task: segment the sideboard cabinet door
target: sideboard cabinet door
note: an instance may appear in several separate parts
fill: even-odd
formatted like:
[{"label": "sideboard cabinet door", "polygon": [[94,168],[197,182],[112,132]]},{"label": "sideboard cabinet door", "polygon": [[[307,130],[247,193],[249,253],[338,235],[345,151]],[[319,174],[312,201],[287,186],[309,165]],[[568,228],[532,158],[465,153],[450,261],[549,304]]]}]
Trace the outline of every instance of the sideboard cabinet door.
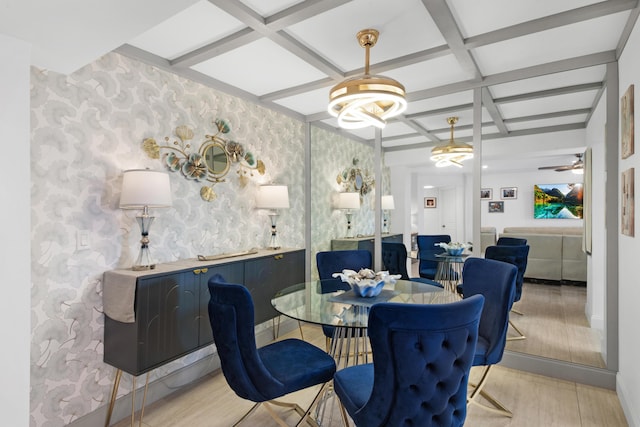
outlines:
[{"label": "sideboard cabinet door", "polygon": [[305,258],[305,250],[301,250],[249,260],[245,264],[245,284],[250,291],[254,302],[255,316],[255,323],[259,324],[278,316],[271,303],[273,296],[280,290],[298,283],[304,282]]},{"label": "sideboard cabinet door", "polygon": [[[135,343],[130,343],[137,347],[135,373],[143,373],[192,351],[198,347],[198,321],[197,317],[199,300],[199,293],[195,283],[184,278],[187,273],[178,273],[147,278],[138,279],[136,295],[136,313],[137,339]],[[127,352],[127,348],[119,351]]]},{"label": "sideboard cabinet door", "polygon": [[199,295],[199,313],[198,317],[199,323],[199,342],[200,348],[213,342],[212,332],[208,312],[208,305],[210,298],[210,294],[208,288],[208,282],[211,277],[219,273],[227,283],[244,283],[244,264],[237,262],[220,266],[211,267],[195,270],[192,277],[198,281]]}]

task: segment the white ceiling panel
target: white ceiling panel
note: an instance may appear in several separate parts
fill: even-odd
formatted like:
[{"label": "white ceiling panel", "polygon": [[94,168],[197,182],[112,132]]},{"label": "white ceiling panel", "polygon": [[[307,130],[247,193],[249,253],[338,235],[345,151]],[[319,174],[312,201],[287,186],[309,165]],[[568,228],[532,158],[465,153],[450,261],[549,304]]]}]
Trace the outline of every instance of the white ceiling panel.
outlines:
[{"label": "white ceiling panel", "polygon": [[508,123],[506,125],[509,131],[513,131],[529,129],[537,127],[544,127],[562,125],[567,124],[580,123],[584,123],[587,117],[586,113],[580,115],[576,115],[556,117],[538,120],[518,122]]},{"label": "white ceiling panel", "polygon": [[[565,111],[575,109],[591,107],[596,91],[588,91],[551,97],[541,98],[518,102],[499,104],[498,107],[506,119],[511,118],[524,117],[532,115],[549,113],[552,111]],[[553,110],[550,110],[550,105],[553,105]]]},{"label": "white ceiling panel", "polygon": [[173,59],[231,34],[245,27],[243,23],[215,6],[208,1],[202,0],[147,31],[129,42],[129,44],[167,59]]},{"label": "white ceiling panel", "polygon": [[465,73],[453,55],[448,55],[435,59],[392,70],[383,74],[385,75],[394,78],[404,85],[407,93],[429,88],[440,86],[458,81],[467,80],[473,77]]},{"label": "white ceiling panel", "polygon": [[373,0],[356,0],[289,27],[286,31],[298,38],[306,45],[319,52],[322,57],[327,58],[344,71],[349,71],[364,68],[365,50],[359,44],[356,38],[358,32],[367,28],[377,29],[380,33],[378,42],[371,50],[370,64],[375,64],[444,44],[444,40],[420,0],[397,0],[392,3]]},{"label": "white ceiling panel", "polygon": [[304,0],[271,0],[267,1],[261,0],[240,0],[240,1],[254,10],[264,17],[267,17],[286,9],[297,4],[302,2]]},{"label": "white ceiling panel", "polygon": [[576,85],[596,82],[600,82],[604,79],[606,72],[606,65],[599,65],[601,66],[590,67],[567,71],[560,73],[550,74],[533,78],[516,81],[493,86],[489,88],[493,97],[505,97],[524,93],[528,93]]},{"label": "white ceiling panel", "polygon": [[465,38],[518,24],[599,2],[601,0],[548,0],[526,1],[500,0],[446,0]]},{"label": "white ceiling panel", "polygon": [[407,114],[411,114],[415,112],[434,110],[461,105],[472,104],[473,102],[473,91],[461,91],[453,94],[431,98],[423,99],[422,100],[409,102],[407,110]]},{"label": "white ceiling panel", "polygon": [[[300,94],[276,100],[274,102],[285,107],[298,112],[304,115],[310,115],[326,111],[329,98],[329,93],[331,86],[318,89]],[[318,106],[324,107],[322,110],[318,111]]]},{"label": "white ceiling panel", "polygon": [[414,129],[402,122],[398,121],[389,121],[385,127],[382,131],[382,138],[389,137],[406,134],[410,134],[416,132]]},{"label": "white ceiling panel", "polygon": [[434,145],[434,143],[430,142],[423,136],[413,136],[405,138],[389,141],[383,141],[382,143],[383,147],[394,147],[406,145],[413,145],[417,144],[428,143]]},{"label": "white ceiling panel", "polygon": [[512,39],[502,42],[480,47],[474,50],[474,56],[484,76],[536,65],[615,49],[629,14],[630,13],[626,11],[615,14]]},{"label": "white ceiling panel", "polygon": [[[473,124],[473,113],[471,109],[466,111],[432,115],[427,117],[421,117],[416,119],[417,122],[428,130],[433,129],[438,129],[449,128],[449,124],[447,122],[447,117],[458,116],[458,122],[454,128],[454,134],[457,134],[455,127]],[[482,112],[482,122],[488,122],[492,121],[490,114],[483,107]]]},{"label": "white ceiling panel", "polygon": [[216,57],[191,67],[196,70],[228,84],[242,88],[247,91],[258,96],[277,91],[289,86],[295,86],[317,80],[327,76],[286,50],[267,39],[262,39]]}]

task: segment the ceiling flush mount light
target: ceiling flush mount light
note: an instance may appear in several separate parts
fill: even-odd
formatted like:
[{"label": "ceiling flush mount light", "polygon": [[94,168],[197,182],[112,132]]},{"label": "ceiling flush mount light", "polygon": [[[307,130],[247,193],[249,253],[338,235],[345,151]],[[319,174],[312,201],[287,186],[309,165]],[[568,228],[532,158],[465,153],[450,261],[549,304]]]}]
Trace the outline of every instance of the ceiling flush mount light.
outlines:
[{"label": "ceiling flush mount light", "polygon": [[402,113],[407,109],[404,86],[392,78],[369,74],[369,68],[370,48],[374,46],[378,40],[379,32],[373,29],[366,29],[359,32],[357,36],[359,43],[365,50],[365,68],[364,75],[347,79],[332,88],[329,95],[330,101],[328,107],[328,111],[332,116],[337,117],[339,126],[346,129],[357,129],[372,126],[383,128],[386,124],[386,120]]},{"label": "ceiling flush mount light", "polygon": [[470,144],[455,142],[454,139],[454,125],[458,122],[458,117],[448,117],[447,122],[451,127],[450,135],[450,139],[448,143],[434,147],[431,154],[431,160],[436,162],[436,167],[444,167],[452,165],[459,167],[463,167],[461,163],[465,160],[473,158],[473,148]]}]

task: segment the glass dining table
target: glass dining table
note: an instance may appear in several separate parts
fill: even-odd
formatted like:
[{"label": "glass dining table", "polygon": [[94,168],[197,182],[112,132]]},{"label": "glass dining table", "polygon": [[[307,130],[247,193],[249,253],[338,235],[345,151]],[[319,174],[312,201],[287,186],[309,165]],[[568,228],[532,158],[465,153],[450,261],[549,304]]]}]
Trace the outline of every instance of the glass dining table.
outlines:
[{"label": "glass dining table", "polygon": [[[316,280],[290,286],[278,292],[271,301],[274,308],[279,313],[292,319],[309,323],[333,327],[334,331],[330,353],[336,358],[337,363],[343,362],[346,367],[351,364],[368,363],[368,355],[367,340],[357,340],[356,338],[367,336],[368,313],[373,304],[384,302],[411,304],[435,304],[452,302],[461,299],[456,293],[430,284],[405,280],[398,280],[394,283],[385,285],[380,294],[374,297],[360,297],[351,290],[349,285],[337,278],[327,280]],[[351,353],[355,359],[350,359]],[[364,356],[364,361],[358,358]]]}]

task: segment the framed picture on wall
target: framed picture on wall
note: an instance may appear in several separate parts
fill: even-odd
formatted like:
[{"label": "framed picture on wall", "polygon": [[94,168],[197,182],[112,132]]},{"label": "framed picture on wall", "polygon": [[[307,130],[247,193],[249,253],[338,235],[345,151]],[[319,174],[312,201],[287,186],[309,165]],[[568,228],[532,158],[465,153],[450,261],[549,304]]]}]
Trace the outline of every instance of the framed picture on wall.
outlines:
[{"label": "framed picture on wall", "polygon": [[501,193],[501,199],[505,200],[508,199],[517,199],[517,187],[504,187],[500,189]]},{"label": "framed picture on wall", "polygon": [[437,198],[435,197],[425,197],[424,200],[424,208],[436,208],[437,204]]},{"label": "framed picture on wall", "polygon": [[504,202],[500,201],[496,201],[494,202],[489,202],[488,207],[488,212],[491,213],[503,213],[504,211]]},{"label": "framed picture on wall", "polygon": [[634,168],[630,168],[622,173],[621,181],[622,185],[621,204],[621,234],[633,237],[634,235],[634,221],[635,223],[634,214]]},{"label": "framed picture on wall", "polygon": [[628,88],[621,99],[620,116],[621,153],[621,158],[624,159],[634,154],[634,86],[632,83]]},{"label": "framed picture on wall", "polygon": [[480,194],[480,199],[483,200],[491,200],[492,198],[492,189],[488,188],[482,188]]}]

